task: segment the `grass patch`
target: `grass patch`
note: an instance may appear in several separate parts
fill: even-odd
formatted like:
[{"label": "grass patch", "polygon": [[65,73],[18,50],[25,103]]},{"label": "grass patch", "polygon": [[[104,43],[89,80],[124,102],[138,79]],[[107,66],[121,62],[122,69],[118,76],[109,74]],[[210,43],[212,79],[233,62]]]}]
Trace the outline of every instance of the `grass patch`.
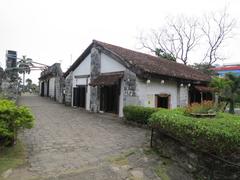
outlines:
[{"label": "grass patch", "polygon": [[128,157],[136,153],[135,152],[134,150],[130,150],[128,151],[123,153],[119,155],[115,156],[109,158],[109,161],[114,164],[120,166],[128,165],[129,164],[128,159]]},{"label": "grass patch", "polygon": [[7,147],[0,150],[0,175],[5,171],[11,168],[15,168],[21,165],[25,162],[25,152],[23,144],[19,141],[17,141],[16,145],[12,147]]},{"label": "grass patch", "polygon": [[109,161],[114,164],[118,166],[121,166],[128,165],[128,161],[127,157],[125,157],[121,155],[122,156],[118,156],[109,158]]},{"label": "grass patch", "polygon": [[159,166],[155,168],[155,172],[161,179],[162,180],[170,180],[170,179],[166,172],[167,170],[165,166],[163,165],[159,165]]},{"label": "grass patch", "polygon": [[162,158],[162,160],[163,162],[157,166],[154,170],[157,175],[162,179],[160,180],[170,180],[170,178],[167,174],[167,170],[169,166],[170,166],[172,162],[171,160],[166,158]]}]

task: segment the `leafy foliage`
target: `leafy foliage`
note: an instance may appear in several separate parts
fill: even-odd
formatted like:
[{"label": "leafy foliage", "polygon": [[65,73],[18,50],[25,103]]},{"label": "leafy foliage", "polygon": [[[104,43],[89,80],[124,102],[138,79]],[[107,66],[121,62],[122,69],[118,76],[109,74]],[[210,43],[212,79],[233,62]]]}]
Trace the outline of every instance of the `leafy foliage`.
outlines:
[{"label": "leafy foliage", "polygon": [[168,60],[175,61],[176,61],[176,58],[171,54],[166,52],[160,48],[156,48],[155,53],[158,57],[161,57]]},{"label": "leafy foliage", "polygon": [[206,113],[213,112],[215,111],[214,104],[212,101],[204,101],[201,103],[193,103],[189,106],[186,108],[185,112],[186,114],[197,113]]},{"label": "leafy foliage", "polygon": [[235,76],[234,74],[229,73],[227,74],[226,74],[224,78],[221,78],[217,77],[213,78],[211,83],[210,84],[210,85],[218,90],[218,95],[219,93],[220,98],[230,103],[230,105],[229,112],[233,114],[234,112],[234,110],[235,102],[238,101],[240,94],[240,77]]},{"label": "leafy foliage", "polygon": [[125,106],[123,109],[124,117],[125,117],[127,121],[131,121],[142,124],[147,124],[148,122],[148,120],[153,113],[158,111],[158,109],[156,108],[145,107],[139,106]]},{"label": "leafy foliage", "polygon": [[211,75],[216,75],[216,72],[210,68],[212,68],[215,67],[208,63],[195,63],[190,67],[194,67],[193,68],[198,70],[204,73],[213,76]]},{"label": "leafy foliage", "polygon": [[234,153],[240,153],[240,130],[239,132],[240,124],[240,120],[239,116],[232,115],[224,113],[220,113],[214,118],[196,118],[189,116],[184,116],[184,111],[180,110],[175,110],[159,109],[158,112],[154,113],[149,120],[149,125],[158,129],[162,130],[172,136],[200,150],[211,153],[224,156]]},{"label": "leafy foliage", "polygon": [[0,100],[0,146],[4,145],[2,146],[12,145],[16,139],[17,131],[18,129],[23,128],[33,128],[34,118],[32,114],[28,108],[23,106],[18,106],[13,102],[9,100],[3,99],[4,100]]}]

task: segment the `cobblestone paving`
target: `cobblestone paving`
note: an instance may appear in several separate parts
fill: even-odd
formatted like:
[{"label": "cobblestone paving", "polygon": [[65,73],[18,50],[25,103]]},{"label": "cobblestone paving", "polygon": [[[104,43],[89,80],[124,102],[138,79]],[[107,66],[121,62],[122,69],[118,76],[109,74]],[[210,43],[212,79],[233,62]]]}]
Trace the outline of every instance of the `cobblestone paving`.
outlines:
[{"label": "cobblestone paving", "polygon": [[[20,173],[20,179],[34,178],[65,179],[126,179],[130,176],[132,176],[130,171],[133,167],[130,168],[131,163],[141,170],[137,169],[135,174],[143,176],[143,170],[138,163],[143,162],[144,166],[149,166],[147,158],[143,157],[139,150],[149,142],[148,137],[148,131],[140,128],[130,126],[123,123],[122,120],[112,115],[96,114],[90,113],[84,110],[71,108],[55,102],[49,99],[36,96],[22,96],[18,102],[22,105],[30,106],[36,118],[36,122],[35,127],[20,134],[20,138],[27,148],[27,165],[15,171],[11,177],[19,179],[18,173]],[[120,163],[108,159],[117,155],[132,151],[129,156],[135,154],[132,158],[124,159],[120,159]],[[146,171],[153,180],[154,175],[150,173],[149,169]],[[128,171],[121,171],[125,169]]]}]

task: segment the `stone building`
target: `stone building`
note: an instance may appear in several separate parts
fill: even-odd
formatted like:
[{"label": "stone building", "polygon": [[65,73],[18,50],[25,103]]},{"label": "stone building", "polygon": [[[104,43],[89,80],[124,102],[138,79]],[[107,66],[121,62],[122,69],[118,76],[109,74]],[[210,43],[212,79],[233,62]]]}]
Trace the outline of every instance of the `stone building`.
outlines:
[{"label": "stone building", "polygon": [[56,63],[54,64],[43,71],[39,79],[39,86],[40,92],[39,90],[40,96],[42,96],[49,97],[61,103],[63,103],[64,99],[63,91],[64,89],[64,83],[63,76],[62,78],[63,73],[60,66],[60,63]]},{"label": "stone building", "polygon": [[65,100],[73,106],[84,108],[87,110],[95,112],[108,112],[118,114],[119,116],[123,116],[123,107],[127,105],[136,105],[152,107],[174,108],[188,105],[189,103],[197,100],[200,93],[198,89],[205,86],[209,82],[210,77],[194,69],[184,65],[157,57],[109,44],[94,40],[81,55],[63,75],[67,82],[65,89]]}]

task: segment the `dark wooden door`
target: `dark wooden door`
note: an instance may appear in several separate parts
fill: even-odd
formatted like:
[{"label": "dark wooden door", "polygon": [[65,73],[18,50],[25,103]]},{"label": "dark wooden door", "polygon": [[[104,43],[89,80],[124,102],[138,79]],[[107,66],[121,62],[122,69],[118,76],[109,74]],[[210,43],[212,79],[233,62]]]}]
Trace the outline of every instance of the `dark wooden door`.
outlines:
[{"label": "dark wooden door", "polygon": [[79,105],[80,107],[85,108],[86,106],[86,86],[80,86],[78,87],[79,89],[79,95],[80,99],[79,102],[80,100]]},{"label": "dark wooden door", "polygon": [[78,92],[80,92],[78,87],[74,87],[76,88],[73,88],[73,106],[79,107],[80,105],[80,93]]},{"label": "dark wooden door", "polygon": [[41,85],[41,94],[39,95],[44,96],[44,82],[42,82]]},{"label": "dark wooden door", "polygon": [[105,86],[101,87],[100,92],[100,110],[105,112],[118,113],[119,105],[119,86],[115,85],[111,86]]},{"label": "dark wooden door", "polygon": [[78,86],[74,88],[73,91],[73,106],[85,108],[86,106],[86,86]]}]

